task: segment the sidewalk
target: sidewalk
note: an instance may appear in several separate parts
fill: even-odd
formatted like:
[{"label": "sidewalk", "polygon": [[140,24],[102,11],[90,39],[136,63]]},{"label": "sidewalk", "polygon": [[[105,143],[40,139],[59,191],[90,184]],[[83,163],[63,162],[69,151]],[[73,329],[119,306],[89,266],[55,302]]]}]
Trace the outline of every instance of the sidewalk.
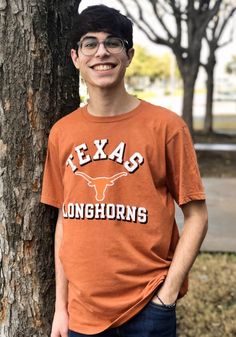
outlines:
[{"label": "sidewalk", "polygon": [[[207,196],[207,203],[209,215],[209,227],[208,232],[201,249],[203,251],[236,252],[236,178],[204,178],[203,181]],[[183,217],[180,209],[177,206],[176,215],[177,222],[180,228],[182,228],[183,222]]]}]

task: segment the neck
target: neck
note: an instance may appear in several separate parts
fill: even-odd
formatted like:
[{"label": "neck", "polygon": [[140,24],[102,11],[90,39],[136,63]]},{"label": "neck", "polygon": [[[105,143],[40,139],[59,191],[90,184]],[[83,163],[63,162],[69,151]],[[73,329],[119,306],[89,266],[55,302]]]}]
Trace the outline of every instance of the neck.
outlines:
[{"label": "neck", "polygon": [[124,87],[119,90],[116,88],[110,88],[106,89],[102,88],[93,88],[93,90],[90,90],[89,96],[90,96],[88,104],[88,111],[91,115],[100,116],[113,116],[128,112],[136,108],[139,104],[139,100],[133,96],[127,93]]}]

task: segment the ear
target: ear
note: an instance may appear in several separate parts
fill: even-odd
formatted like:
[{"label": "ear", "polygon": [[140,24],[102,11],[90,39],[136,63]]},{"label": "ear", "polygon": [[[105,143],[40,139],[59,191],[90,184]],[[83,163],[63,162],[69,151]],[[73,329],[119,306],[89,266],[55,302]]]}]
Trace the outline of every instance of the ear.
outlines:
[{"label": "ear", "polygon": [[134,56],[135,51],[134,48],[130,48],[127,52],[127,54],[128,58],[126,67],[128,67],[130,64]]},{"label": "ear", "polygon": [[77,68],[75,69],[79,69],[79,57],[76,50],[75,49],[71,49],[71,57],[75,67]]}]

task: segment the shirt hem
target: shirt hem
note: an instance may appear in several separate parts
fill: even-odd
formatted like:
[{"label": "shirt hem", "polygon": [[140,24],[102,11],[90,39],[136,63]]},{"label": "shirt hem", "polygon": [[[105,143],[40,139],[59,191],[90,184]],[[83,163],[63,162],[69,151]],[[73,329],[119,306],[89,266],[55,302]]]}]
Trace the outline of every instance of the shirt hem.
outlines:
[{"label": "shirt hem", "polygon": [[179,206],[189,203],[187,202],[202,200],[206,200],[206,195],[203,193],[199,193],[195,194],[192,194],[184,197],[179,200],[178,204]]},{"label": "shirt hem", "polygon": [[[129,309],[111,322],[106,322],[103,326],[91,328],[82,328],[82,327],[75,324],[69,324],[69,329],[76,332],[89,335],[92,334],[97,334],[102,332],[108,329],[113,328],[119,327],[120,325],[124,324],[129,320],[140,312],[149,302],[152,298],[157,289],[158,286],[164,281],[167,274],[165,273],[155,282],[146,296],[139,301]],[[182,298],[187,292],[187,287],[184,292],[181,295]]]},{"label": "shirt hem", "polygon": [[57,208],[61,208],[62,206],[62,204],[58,201],[45,196],[42,196],[40,200],[41,203],[49,205]]}]

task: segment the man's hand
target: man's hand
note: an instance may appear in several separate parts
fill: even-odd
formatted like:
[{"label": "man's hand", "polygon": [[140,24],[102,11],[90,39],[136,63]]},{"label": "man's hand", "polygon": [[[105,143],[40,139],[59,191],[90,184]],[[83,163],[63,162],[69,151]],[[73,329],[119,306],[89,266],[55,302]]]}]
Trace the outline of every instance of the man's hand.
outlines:
[{"label": "man's hand", "polygon": [[[152,300],[154,303],[163,305],[163,302],[166,305],[172,305],[176,302],[178,294],[170,294],[167,290],[166,291],[164,286],[162,286],[154,296],[152,299]],[[160,300],[161,298],[161,302]]]},{"label": "man's hand", "polygon": [[[177,299],[179,291],[184,280],[191,268],[195,260],[207,230],[207,209],[204,201],[192,201],[182,206],[182,210],[184,215],[184,227],[175,251],[173,259],[166,278],[163,284],[157,293],[160,299],[167,305],[173,304]],[[160,305],[160,300],[154,295],[153,301]]]},{"label": "man's hand", "polygon": [[67,310],[66,309],[64,310],[59,310],[55,311],[54,316],[52,327],[51,336],[49,337],[68,337],[68,323],[69,319]]}]

